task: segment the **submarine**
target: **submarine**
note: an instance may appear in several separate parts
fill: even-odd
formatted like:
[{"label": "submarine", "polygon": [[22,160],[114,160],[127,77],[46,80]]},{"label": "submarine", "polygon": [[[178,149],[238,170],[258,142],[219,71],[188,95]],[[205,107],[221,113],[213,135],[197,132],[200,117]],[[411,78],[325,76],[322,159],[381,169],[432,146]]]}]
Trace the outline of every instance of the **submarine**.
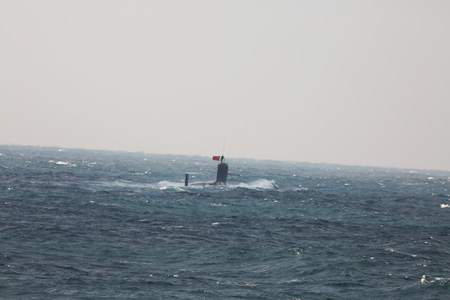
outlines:
[{"label": "submarine", "polygon": [[189,173],[185,173],[185,186],[204,186],[209,185],[222,186],[227,184],[228,172],[229,168],[227,164],[224,162],[224,157],[223,155],[221,156],[213,156],[213,160],[220,160],[220,162],[217,167],[217,171],[216,180],[215,182],[195,182],[191,184],[189,184]]}]

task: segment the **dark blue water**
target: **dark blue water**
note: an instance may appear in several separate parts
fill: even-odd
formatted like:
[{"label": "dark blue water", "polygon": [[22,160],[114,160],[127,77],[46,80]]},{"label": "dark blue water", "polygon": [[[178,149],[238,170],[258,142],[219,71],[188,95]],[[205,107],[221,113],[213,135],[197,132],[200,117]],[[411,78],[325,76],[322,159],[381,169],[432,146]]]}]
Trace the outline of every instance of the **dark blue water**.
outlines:
[{"label": "dark blue water", "polygon": [[192,180],[214,180],[216,164],[209,158],[66,149],[0,146],[0,299],[311,299],[450,299],[450,172],[405,170],[234,159],[229,159],[230,172],[243,176],[229,178],[230,185],[225,187],[183,187],[184,172],[194,172]]}]

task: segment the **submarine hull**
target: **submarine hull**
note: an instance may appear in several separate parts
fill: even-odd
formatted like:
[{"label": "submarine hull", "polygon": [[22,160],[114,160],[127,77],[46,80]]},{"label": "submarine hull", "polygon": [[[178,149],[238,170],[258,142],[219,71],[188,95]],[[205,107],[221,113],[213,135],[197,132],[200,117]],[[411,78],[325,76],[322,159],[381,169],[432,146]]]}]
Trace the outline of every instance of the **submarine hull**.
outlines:
[{"label": "submarine hull", "polygon": [[228,171],[229,167],[226,163],[220,163],[217,168],[217,174],[216,181],[214,182],[194,182],[190,184],[189,183],[189,175],[187,172],[185,175],[185,186],[204,186],[211,185],[222,186],[227,184]]}]

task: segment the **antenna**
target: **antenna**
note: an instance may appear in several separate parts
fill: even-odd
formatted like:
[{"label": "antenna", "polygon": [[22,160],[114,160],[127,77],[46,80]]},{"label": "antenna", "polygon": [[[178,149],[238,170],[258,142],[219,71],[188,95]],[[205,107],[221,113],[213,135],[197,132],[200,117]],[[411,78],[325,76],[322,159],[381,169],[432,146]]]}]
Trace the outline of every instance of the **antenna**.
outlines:
[{"label": "antenna", "polygon": [[224,137],[223,144],[222,154],[221,157],[223,161],[224,156],[225,146],[226,140]]},{"label": "antenna", "polygon": [[224,155],[225,145],[226,139],[224,138],[223,144],[222,157]]}]

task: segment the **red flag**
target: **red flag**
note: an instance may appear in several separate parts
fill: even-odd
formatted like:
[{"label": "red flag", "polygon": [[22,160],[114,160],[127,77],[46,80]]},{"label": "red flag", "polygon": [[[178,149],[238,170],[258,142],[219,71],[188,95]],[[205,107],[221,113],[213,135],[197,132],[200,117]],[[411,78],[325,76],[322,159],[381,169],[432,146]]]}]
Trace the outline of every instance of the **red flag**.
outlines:
[{"label": "red flag", "polygon": [[219,161],[220,160],[220,156],[213,156],[213,160]]}]

